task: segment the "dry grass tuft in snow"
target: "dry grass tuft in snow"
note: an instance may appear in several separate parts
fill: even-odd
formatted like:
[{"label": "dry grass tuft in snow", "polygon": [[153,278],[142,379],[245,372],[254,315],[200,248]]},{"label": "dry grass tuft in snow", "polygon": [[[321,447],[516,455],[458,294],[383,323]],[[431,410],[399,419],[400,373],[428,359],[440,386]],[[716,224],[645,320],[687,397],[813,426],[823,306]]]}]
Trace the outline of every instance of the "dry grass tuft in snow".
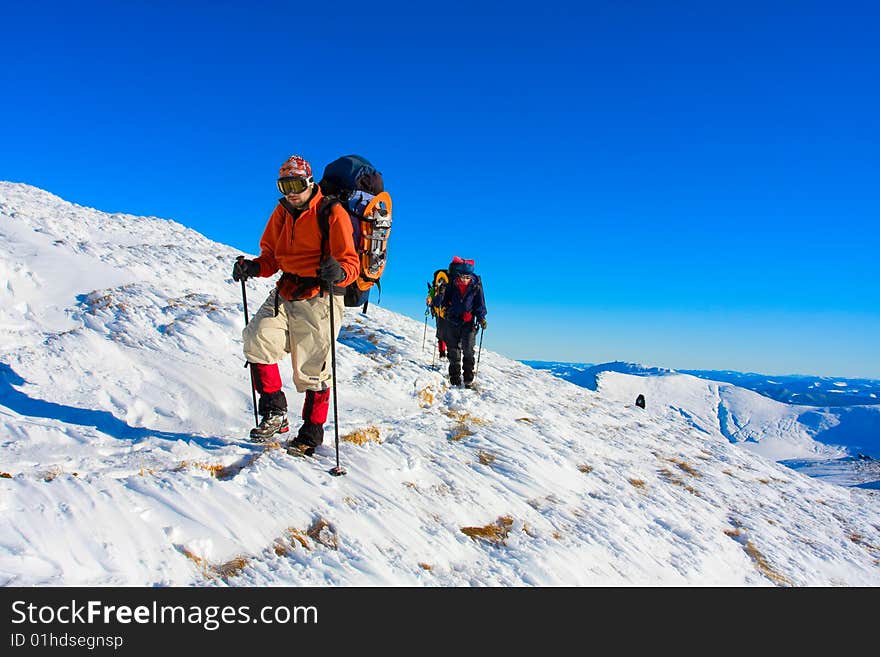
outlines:
[{"label": "dry grass tuft in snow", "polygon": [[286,536],[280,539],[276,540],[273,546],[274,551],[277,556],[286,556],[294,549],[296,549],[296,544],[298,544],[307,550],[311,550],[311,546],[305,533],[298,529],[290,527],[285,532]]},{"label": "dry grass tuft in snow", "polygon": [[465,411],[457,411],[453,409],[447,409],[442,412],[449,417],[461,423],[465,423],[470,422],[479,426],[487,425],[487,421],[477,417]]},{"label": "dry grass tuft in snow", "polygon": [[660,476],[666,481],[682,488],[695,495],[700,496],[699,492],[694,487],[687,484],[679,477],[675,475],[672,471],[667,468],[662,468],[659,472]]},{"label": "dry grass tuft in snow", "polygon": [[473,431],[464,423],[460,423],[455,427],[449,435],[449,440],[455,442],[459,441],[465,437],[473,435]]},{"label": "dry grass tuft in snow", "polygon": [[352,432],[341,437],[341,440],[348,442],[354,443],[359,445],[363,445],[369,442],[373,442],[381,444],[380,433],[379,429],[375,425],[370,425],[369,427]]},{"label": "dry grass tuft in snow", "polygon": [[338,550],[338,542],[335,530],[330,523],[319,517],[308,529],[304,531],[290,526],[285,530],[284,535],[273,542],[272,549],[277,556],[287,556],[299,546],[308,551],[314,549],[309,539],[334,550]]},{"label": "dry grass tuft in snow", "polygon": [[880,547],[867,542],[861,534],[857,532],[851,531],[847,537],[850,541],[867,549],[871,553],[875,555],[880,555]]},{"label": "dry grass tuft in snow", "polygon": [[700,473],[687,463],[681,459],[675,458],[669,458],[668,461],[676,465],[680,469],[685,472],[694,477],[701,477]]},{"label": "dry grass tuft in snow", "polygon": [[478,458],[481,464],[486,465],[492,464],[495,460],[495,455],[491,453],[486,451],[480,450],[478,454]]},{"label": "dry grass tuft in snow", "polygon": [[318,518],[310,527],[306,532],[307,536],[326,547],[334,550],[338,550],[338,539],[335,530],[332,525],[322,518]]},{"label": "dry grass tuft in snow", "polygon": [[180,462],[174,469],[175,472],[181,472],[193,468],[207,471],[212,477],[218,477],[226,468],[221,464],[213,464],[202,462],[185,461]]},{"label": "dry grass tuft in snow", "polygon": [[179,551],[185,556],[199,566],[204,576],[210,579],[219,578],[225,580],[241,573],[248,564],[248,559],[242,556],[238,556],[226,562],[215,564],[210,563],[208,560],[196,554],[184,546],[178,546]]},{"label": "dry grass tuft in snow", "polygon": [[745,551],[752,559],[761,572],[772,581],[780,585],[791,585],[791,583],[783,576],[778,573],[772,568],[763,555],[754,545],[751,541],[746,540],[744,547]]},{"label": "dry grass tuft in snow", "polygon": [[457,411],[453,409],[447,409],[442,412],[457,422],[449,435],[449,440],[455,442],[459,441],[463,438],[475,434],[468,424],[469,422],[479,426],[487,425],[487,421],[480,418],[476,417],[465,411]]},{"label": "dry grass tuft in snow", "polygon": [[471,526],[461,528],[462,533],[475,540],[483,540],[498,545],[504,544],[513,524],[513,519],[509,516],[501,516],[493,523],[481,527]]},{"label": "dry grass tuft in snow", "polygon": [[791,582],[773,569],[765,557],[747,537],[741,526],[735,521],[733,523],[737,525],[734,529],[724,530],[724,534],[736,541],[740,544],[762,574],[776,584],[790,586]]},{"label": "dry grass tuft in snow", "polygon": [[423,408],[429,407],[434,404],[435,398],[435,394],[432,386],[428,385],[417,393],[417,397],[419,401],[419,406]]},{"label": "dry grass tuft in snow", "polygon": [[212,567],[212,571],[215,575],[225,580],[241,573],[248,563],[247,558],[239,556],[227,562],[213,566]]}]

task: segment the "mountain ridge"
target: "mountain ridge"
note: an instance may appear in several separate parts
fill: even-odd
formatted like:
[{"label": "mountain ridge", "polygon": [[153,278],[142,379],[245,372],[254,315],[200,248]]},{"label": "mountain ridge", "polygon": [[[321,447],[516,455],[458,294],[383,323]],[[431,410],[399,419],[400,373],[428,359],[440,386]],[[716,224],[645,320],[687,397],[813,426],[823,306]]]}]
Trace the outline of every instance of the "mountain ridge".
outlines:
[{"label": "mountain ridge", "polygon": [[843,406],[880,404],[880,380],[861,378],[833,377],[800,374],[772,375],[731,370],[709,370],[675,369],[648,366],[624,361],[615,361],[598,364],[574,362],[521,360],[537,369],[549,369],[561,377],[594,390],[596,383],[594,374],[604,371],[615,371],[637,375],[661,375],[675,373],[689,374],[704,379],[730,383],[751,390],[780,402],[809,406]]},{"label": "mountain ridge", "polygon": [[[817,472],[844,485],[874,485],[877,475],[874,468],[865,465],[866,460],[880,460],[880,407],[873,405],[854,405],[835,407],[783,403],[749,388],[680,371],[618,361],[599,365],[536,361],[524,361],[531,366],[549,371],[556,376],[592,390],[600,390],[603,378],[608,382],[608,372],[632,377],[618,395],[622,402],[645,393],[649,404],[659,403],[674,408],[681,406],[681,399],[688,399],[686,415],[698,426],[711,425],[730,440],[765,456],[810,473]],[[674,382],[690,380],[690,384],[683,386]],[[810,382],[819,377],[808,377]]]}]

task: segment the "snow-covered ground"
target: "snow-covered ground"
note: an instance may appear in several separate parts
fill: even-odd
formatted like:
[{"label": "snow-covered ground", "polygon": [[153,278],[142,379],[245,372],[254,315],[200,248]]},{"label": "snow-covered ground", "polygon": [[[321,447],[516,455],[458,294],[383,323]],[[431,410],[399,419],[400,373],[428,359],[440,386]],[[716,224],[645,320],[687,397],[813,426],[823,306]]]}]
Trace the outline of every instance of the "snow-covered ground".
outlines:
[{"label": "snow-covered ground", "polygon": [[[422,346],[423,324],[375,305],[367,315],[348,309],[337,351],[340,447],[344,478],[327,474],[335,463],[332,422],[315,459],[292,458],[282,449],[252,445],[246,438],[253,416],[249,379],[241,357],[242,289],[228,275],[237,252],[172,221],[102,212],[74,205],[27,185],[0,183],[0,585],[585,586],[595,585],[872,586],[880,584],[880,498],[877,491],[831,485],[773,462],[785,448],[833,449],[791,434],[747,391],[676,384],[687,395],[664,399],[658,387],[645,390],[647,409],[636,408],[627,375],[604,375],[597,391],[586,390],[485,349],[481,353],[477,391],[450,389]],[[746,423],[776,427],[750,450],[730,437]],[[273,284],[266,279],[248,282],[248,307],[253,313]],[[291,390],[289,361],[282,364],[294,427],[302,397]],[[734,412],[726,425],[705,414],[721,398]]]}]

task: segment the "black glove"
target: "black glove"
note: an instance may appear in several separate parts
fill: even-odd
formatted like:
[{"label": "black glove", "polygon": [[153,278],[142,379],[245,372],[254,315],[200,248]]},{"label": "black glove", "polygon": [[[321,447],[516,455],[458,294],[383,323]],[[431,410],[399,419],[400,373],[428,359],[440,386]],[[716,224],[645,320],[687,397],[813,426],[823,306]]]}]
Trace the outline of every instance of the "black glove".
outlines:
[{"label": "black glove", "polygon": [[233,267],[232,277],[234,281],[245,281],[249,278],[259,276],[261,269],[260,264],[252,260],[244,259],[237,259]]},{"label": "black glove", "polygon": [[345,274],[338,261],[331,256],[326,257],[319,266],[318,273],[318,278],[327,285],[339,283],[345,279]]},{"label": "black glove", "polygon": [[484,331],[487,327],[487,321],[485,318],[481,318],[478,322]]}]

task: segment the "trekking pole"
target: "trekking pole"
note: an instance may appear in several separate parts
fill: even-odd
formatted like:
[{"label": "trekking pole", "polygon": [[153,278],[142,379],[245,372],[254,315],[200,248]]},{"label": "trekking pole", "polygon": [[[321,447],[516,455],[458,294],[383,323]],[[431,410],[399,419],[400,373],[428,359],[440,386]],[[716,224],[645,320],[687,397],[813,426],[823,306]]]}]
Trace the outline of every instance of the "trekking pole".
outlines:
[{"label": "trekking pole", "polygon": [[330,469],[329,472],[332,476],[339,476],[347,474],[345,469],[340,466],[339,451],[338,403],[337,398],[336,371],[335,336],[334,304],[332,288],[332,284],[328,284],[327,288],[329,305],[330,322],[331,360],[331,367],[333,398],[336,462],[336,466]]},{"label": "trekking pole", "polygon": [[[422,352],[423,354],[425,344],[427,325],[427,321],[429,314],[433,314],[433,308],[429,305],[426,304],[424,329],[423,333]],[[427,283],[429,297],[431,292],[431,284]]]},{"label": "trekking pole", "polygon": [[426,308],[425,314],[425,318],[423,335],[422,352],[424,351],[425,341],[426,337],[427,323],[427,319],[429,315],[429,312]]},{"label": "trekking pole", "polygon": [[[254,374],[252,366],[250,368],[250,375],[252,387],[252,394],[255,422],[255,426],[259,425],[258,410],[256,396],[256,387]],[[243,303],[245,328],[247,327],[249,319],[247,304],[245,280],[243,277],[241,280],[241,284]],[[240,263],[245,258],[242,254],[235,259]],[[244,366],[249,367],[250,363],[246,361]]]},{"label": "trekking pole", "polygon": [[479,347],[477,360],[475,368],[475,375],[478,373],[480,357],[481,355],[483,336],[485,331],[486,330],[481,327]]}]

